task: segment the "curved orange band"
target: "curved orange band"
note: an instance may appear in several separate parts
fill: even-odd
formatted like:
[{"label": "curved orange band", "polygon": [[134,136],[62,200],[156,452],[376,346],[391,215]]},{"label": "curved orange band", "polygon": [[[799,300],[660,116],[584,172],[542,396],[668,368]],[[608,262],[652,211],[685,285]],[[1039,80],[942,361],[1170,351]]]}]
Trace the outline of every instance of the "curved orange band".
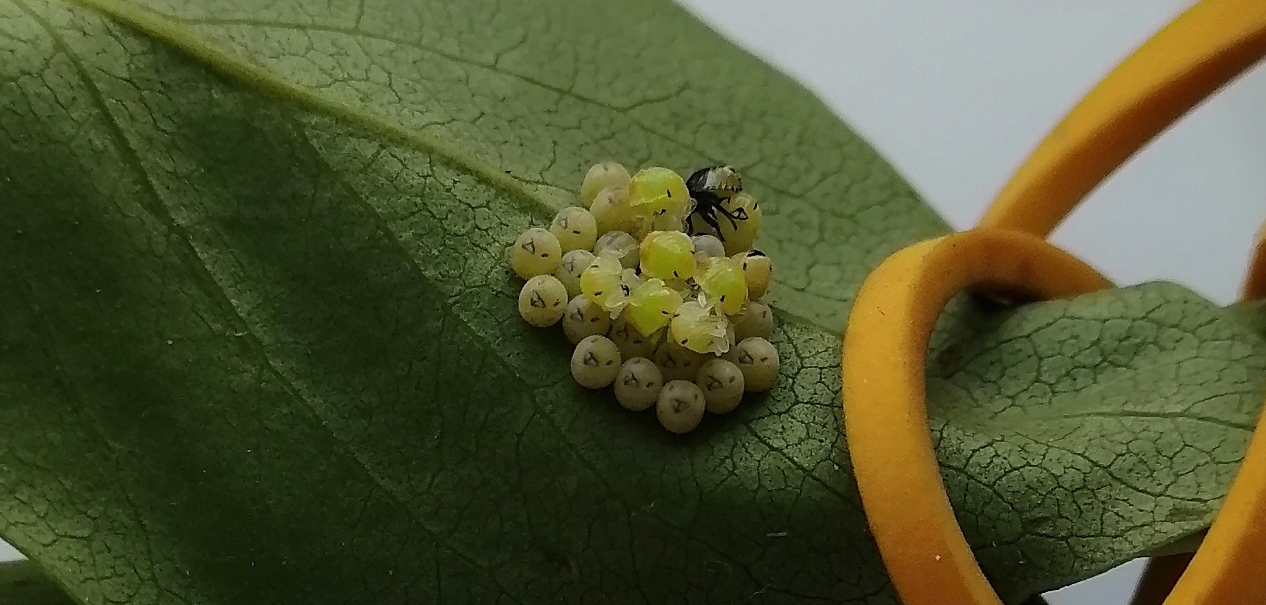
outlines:
[{"label": "curved orange band", "polygon": [[[917,243],[890,256],[865,280],[854,303],[845,334],[842,365],[845,432],[865,512],[896,590],[905,605],[1002,605],[976,561],[950,506],[933,448],[926,408],[925,369],[929,338],[941,309],[955,293],[968,288],[1046,298],[1069,296],[1111,286],[1105,278],[1089,266],[1040,239],[1025,234],[995,230],[974,230]],[[1266,603],[1266,417],[1262,417],[1252,437],[1242,465],[1215,520],[1188,567],[1164,602],[1168,605],[1214,605]]]},{"label": "curved orange band", "polygon": [[865,280],[854,303],[845,333],[842,368],[845,431],[865,512],[897,591],[905,605],[1002,605],[978,565],[958,525],[943,485],[932,444],[925,402],[925,364],[930,334],[945,303],[958,291],[978,286],[1013,294],[1047,298],[1069,296],[1111,286],[1097,271],[1040,239],[1019,233],[996,231],[969,231],[915,244],[890,256]]},{"label": "curved orange band", "polygon": [[1153,137],[1266,54],[1266,3],[1261,0],[1203,0],[1170,23],[1122,62],[1079,102],[1036,148],[995,199],[978,226],[1017,230],[1044,236],[1051,232],[1084,196]]},{"label": "curved orange band", "polygon": [[1241,296],[1242,300],[1260,300],[1266,297],[1266,224],[1263,224],[1257,235],[1255,244],[1252,252],[1248,270]]}]

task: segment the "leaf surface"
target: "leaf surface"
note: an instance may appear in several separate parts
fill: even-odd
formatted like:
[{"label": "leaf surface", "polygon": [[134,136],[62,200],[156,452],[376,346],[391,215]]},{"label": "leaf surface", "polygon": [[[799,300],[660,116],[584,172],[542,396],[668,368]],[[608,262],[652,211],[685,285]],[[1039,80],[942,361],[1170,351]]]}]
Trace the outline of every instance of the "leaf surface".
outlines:
[{"label": "leaf surface", "polygon": [[25,561],[15,561],[0,564],[0,603],[7,605],[70,605],[75,602],[68,597],[52,582],[45,577],[32,563]]},{"label": "leaf surface", "polygon": [[[839,331],[859,281],[886,253],[946,228],[885,163],[809,94],[663,2],[262,2],[254,0],[138,4],[0,0],[0,134],[13,143],[0,152],[0,264],[0,427],[0,531],[81,602],[318,603],[377,602],[893,602],[893,597],[864,522],[839,428]],[[963,299],[941,322],[928,375],[934,430],[953,501],[986,569],[1009,601],[1084,577],[1207,525],[1238,461],[1262,397],[1266,344],[1200,297],[1172,285],[1154,284],[1006,311]],[[761,243],[778,265],[773,294],[783,375],[776,390],[680,439],[571,382],[563,336],[530,329],[514,318],[517,284],[505,271],[504,250],[518,232],[567,203],[589,163],[603,158],[687,168],[712,161],[734,162],[769,213]]]}]

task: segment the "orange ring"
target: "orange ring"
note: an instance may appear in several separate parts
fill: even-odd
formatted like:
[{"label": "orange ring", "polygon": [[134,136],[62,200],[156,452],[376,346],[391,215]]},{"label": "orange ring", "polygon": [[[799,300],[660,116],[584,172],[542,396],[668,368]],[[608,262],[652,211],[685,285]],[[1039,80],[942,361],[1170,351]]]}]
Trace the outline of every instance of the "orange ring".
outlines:
[{"label": "orange ring", "polygon": [[1093,88],[1044,139],[1001,190],[978,226],[1018,230],[1045,237],[1087,194],[1137,150],[1197,104],[1266,55],[1266,3],[1259,0],[1201,0],[1148,40]]},{"label": "orange ring", "polygon": [[[845,431],[865,513],[896,590],[905,605],[1003,605],[980,568],[953,514],[933,449],[926,408],[925,371],[928,341],[940,311],[955,293],[971,287],[1046,298],[1063,297],[1111,286],[1110,282],[1088,265],[1032,235],[994,230],[972,230],[915,244],[890,256],[864,281],[855,301],[844,337],[842,368]],[[1266,542],[1266,416],[1262,416],[1252,436],[1241,467],[1216,518],[1188,568],[1164,602],[1168,605],[1219,605],[1266,602],[1266,559],[1260,549]]]},{"label": "orange ring", "polygon": [[1246,279],[1242,290],[1241,299],[1247,301],[1266,299],[1266,222],[1257,234],[1255,245],[1252,252]]},{"label": "orange ring", "polygon": [[1036,297],[1064,297],[1111,286],[1110,282],[1091,267],[1038,238],[1014,232],[972,230],[915,244],[890,256],[863,282],[850,314],[844,340],[842,369],[845,432],[865,511],[887,569],[905,605],[1002,605],[980,569],[956,520],[942,482],[931,439],[926,409],[924,372],[929,337],[942,307],[954,294],[967,287],[978,286]]},{"label": "orange ring", "polygon": [[[845,337],[843,373],[855,378],[844,382],[845,425],[866,511],[897,590],[907,605],[996,605],[1000,603],[977,564],[955,520],[941,481],[928,431],[922,374],[928,337],[941,307],[956,290],[973,285],[1017,287],[1030,293],[1056,297],[1072,284],[1088,290],[1109,285],[1092,269],[1056,249],[1026,240],[970,232],[914,245],[888,258],[862,286]],[[980,227],[1012,230],[1044,237],[1107,175],[1183,114],[1266,55],[1266,4],[1258,0],[1202,0],[1145,43],[1101,81],[1048,135],[1004,187],[982,219]],[[1266,531],[1256,519],[1266,519],[1266,429],[1256,430],[1224,505],[1187,572],[1175,581],[1184,566],[1184,557],[1171,558],[1167,567],[1150,569],[1136,597],[1135,604],[1158,603],[1166,591],[1168,604],[1266,602],[1266,580],[1254,586],[1253,577],[1266,577],[1266,563],[1253,564],[1253,543],[1266,545]],[[1245,300],[1266,298],[1266,226],[1259,236],[1242,293]],[[878,409],[894,397],[899,408],[895,429]],[[1062,270],[1048,277],[1034,272],[1029,263]]]}]

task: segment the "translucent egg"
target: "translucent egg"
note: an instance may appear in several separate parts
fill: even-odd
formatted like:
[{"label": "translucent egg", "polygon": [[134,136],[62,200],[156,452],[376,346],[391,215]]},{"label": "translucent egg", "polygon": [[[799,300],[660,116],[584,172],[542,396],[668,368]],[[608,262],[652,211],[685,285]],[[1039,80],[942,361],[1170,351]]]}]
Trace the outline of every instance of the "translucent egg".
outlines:
[{"label": "translucent egg", "polygon": [[704,234],[691,237],[694,254],[697,260],[708,258],[723,256],[725,255],[725,248],[720,239],[713,235]]},{"label": "translucent egg", "polygon": [[696,277],[696,281],[710,303],[715,304],[725,315],[735,315],[740,313],[748,296],[748,289],[744,273],[740,263],[729,257],[718,257],[709,259],[700,275]]},{"label": "translucent egg", "polygon": [[733,258],[740,262],[746,279],[749,299],[759,299],[764,296],[772,277],[772,263],[769,257],[759,250],[749,250],[751,251],[737,253]]},{"label": "translucent egg", "polygon": [[690,197],[684,179],[671,169],[660,167],[651,167],[639,171],[632,178],[629,184],[629,207],[635,214],[645,217],[657,217],[663,215],[684,219],[687,215],[690,204]]},{"label": "translucent egg", "polygon": [[585,208],[590,208],[601,190],[611,187],[624,187],[630,182],[630,174],[623,165],[615,162],[601,162],[591,167],[584,178],[580,192],[580,201]]},{"label": "translucent egg", "polygon": [[638,228],[641,223],[633,214],[628,205],[628,196],[627,187],[609,187],[601,191],[596,197],[590,210],[595,220],[596,231],[599,236],[611,231],[621,231],[632,232]]},{"label": "translucent egg", "polygon": [[683,206],[675,206],[657,211],[648,217],[638,215],[641,221],[643,236],[651,231],[686,231],[686,222],[694,205],[693,199]]},{"label": "translucent egg", "polygon": [[564,254],[560,263],[554,274],[566,288],[569,297],[574,297],[582,293],[580,280],[584,270],[588,268],[596,257],[590,250],[574,250]]},{"label": "translucent egg", "polygon": [[597,255],[591,265],[582,272],[580,281],[582,293],[591,300],[609,312],[613,318],[619,315],[627,303],[633,289],[640,281],[633,270],[624,268],[615,256],[608,254]]},{"label": "translucent egg", "polygon": [[576,207],[568,207],[560,211],[554,218],[548,230],[558,239],[561,249],[565,253],[575,250],[590,250],[594,247],[597,236],[596,222],[592,214],[587,209]]},{"label": "translucent egg", "polygon": [[722,201],[722,207],[737,219],[733,221],[724,216],[718,216],[718,224],[720,228],[720,238],[725,246],[726,254],[732,256],[740,252],[746,251],[752,248],[763,220],[762,211],[754,198],[746,193],[739,193]]},{"label": "translucent egg", "polygon": [[633,291],[624,312],[632,326],[644,335],[650,335],[667,326],[672,317],[682,303],[682,297],[677,291],[669,287],[660,279],[649,279],[637,286]]},{"label": "translucent egg", "polygon": [[693,247],[690,236],[680,231],[654,231],[647,235],[640,245],[640,260],[642,273],[648,276],[663,279],[685,280],[694,276],[696,271],[696,262],[693,252]]},{"label": "translucent egg", "polygon": [[594,253],[599,256],[606,254],[614,255],[625,268],[633,269],[638,267],[639,255],[639,245],[637,240],[627,232],[619,231],[611,231],[598,238],[594,247]]},{"label": "translucent egg", "polygon": [[668,341],[696,353],[723,354],[730,350],[734,338],[734,330],[728,319],[714,311],[712,307],[706,306],[696,300],[682,303],[670,323]]}]

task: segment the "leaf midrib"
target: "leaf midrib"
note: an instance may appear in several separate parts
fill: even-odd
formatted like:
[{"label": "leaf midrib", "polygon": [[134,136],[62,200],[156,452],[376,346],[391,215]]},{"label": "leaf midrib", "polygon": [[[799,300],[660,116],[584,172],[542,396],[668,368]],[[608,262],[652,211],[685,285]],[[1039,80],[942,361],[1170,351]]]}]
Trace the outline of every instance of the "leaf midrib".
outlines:
[{"label": "leaf midrib", "polygon": [[[264,369],[276,379],[286,393],[319,418],[324,416],[274,361],[260,337],[227,296],[223,288],[202,261],[185,229],[175,221],[128,138],[119,127],[92,79],[77,57],[57,34],[52,26],[19,0],[13,0],[46,30],[56,46],[67,56],[90,95],[127,165],[144,183],[152,202],[142,203],[146,211],[163,224],[179,242],[184,253],[178,255],[179,260],[195,274],[196,280],[217,302],[221,313],[245,336],[243,340],[251,354],[257,356]],[[535,392],[527,396],[537,413],[580,463],[629,514],[643,517],[662,527],[678,532],[683,530],[661,517],[637,510],[622,499],[593,462],[585,456],[551,415],[541,408]],[[344,452],[381,492],[395,502],[402,503],[401,497],[376,474],[352,442],[347,441],[326,422],[320,423]],[[442,536],[422,517],[410,512],[409,519],[440,545],[501,586],[493,571],[475,556]],[[421,279],[432,281],[399,241],[385,219],[357,193],[351,192],[360,209],[370,213],[382,234],[392,242],[397,252]],[[807,477],[835,495],[846,505],[850,502],[840,492],[753,432],[749,426],[743,425],[767,449],[802,471]],[[691,536],[733,566],[742,570],[756,584],[756,577],[749,567],[728,557],[724,550],[696,536]],[[497,352],[483,339],[470,332],[472,341],[490,358],[497,358]],[[509,375],[520,384],[520,391],[527,392],[531,385],[518,372],[510,371]],[[469,332],[473,328],[462,318],[453,313],[456,323]],[[501,587],[503,593],[513,598],[512,593]],[[451,309],[445,308],[444,313],[452,314]]]},{"label": "leaf midrib", "polygon": [[[252,353],[259,356],[264,368],[275,377],[288,395],[301,403],[320,419],[321,414],[278,367],[267,353],[267,349],[247,321],[243,318],[207,269],[200,261],[185,231],[171,216],[131,145],[114,120],[95,85],[75,54],[70,50],[52,26],[21,0],[12,1],[45,29],[54,43],[70,60],[98,108],[113,138],[119,146],[126,164],[137,173],[146,184],[146,189],[160,209],[146,203],[146,211],[164,224],[179,240],[188,253],[180,256],[181,262],[187,266],[196,263],[194,270],[198,280],[218,302],[231,321],[247,336],[246,340]],[[413,512],[409,512],[408,518],[441,545],[476,569],[484,573],[500,587],[499,582],[488,566],[450,541]],[[356,453],[355,449],[326,424],[322,423],[334,440],[346,449],[346,453],[384,494],[406,510],[400,497],[383,482]],[[513,595],[502,587],[502,592],[514,600]],[[23,551],[32,561],[36,560],[30,553]],[[106,443],[102,435],[97,436]],[[51,332],[46,335],[51,340]]]},{"label": "leaf midrib", "polygon": [[115,0],[59,0],[66,4],[95,11],[179,49],[220,74],[291,102],[358,126],[388,139],[440,157],[453,168],[476,178],[505,194],[530,213],[547,218],[567,204],[555,196],[547,197],[540,190],[543,186],[533,186],[522,179],[509,175],[488,160],[446,138],[416,131],[383,119],[363,107],[330,98],[314,90],[281,77],[273,70],[250,61],[202,38],[186,26],[159,13]]},{"label": "leaf midrib", "polygon": [[[196,22],[167,15],[118,0],[57,0],[63,3],[94,11],[179,49],[217,73],[295,104],[357,126],[394,142],[437,156],[453,169],[473,177],[504,194],[527,213],[548,221],[556,212],[571,204],[560,195],[546,195],[543,190],[560,188],[546,183],[533,183],[511,174],[480,155],[445,137],[418,131],[384,118],[365,106],[336,100],[315,90],[283,77],[271,68],[250,61],[205,39],[183,23]],[[768,306],[777,310],[780,318],[839,337],[837,329],[787,308],[772,299]],[[653,135],[703,155],[708,155],[633,121],[641,128]],[[548,90],[556,89],[517,74],[505,74]],[[579,98],[612,110],[616,109],[588,98]],[[799,295],[824,298],[806,291],[793,290]],[[762,181],[763,185],[786,194],[792,194]],[[442,54],[450,60],[457,60],[447,54]]]}]

